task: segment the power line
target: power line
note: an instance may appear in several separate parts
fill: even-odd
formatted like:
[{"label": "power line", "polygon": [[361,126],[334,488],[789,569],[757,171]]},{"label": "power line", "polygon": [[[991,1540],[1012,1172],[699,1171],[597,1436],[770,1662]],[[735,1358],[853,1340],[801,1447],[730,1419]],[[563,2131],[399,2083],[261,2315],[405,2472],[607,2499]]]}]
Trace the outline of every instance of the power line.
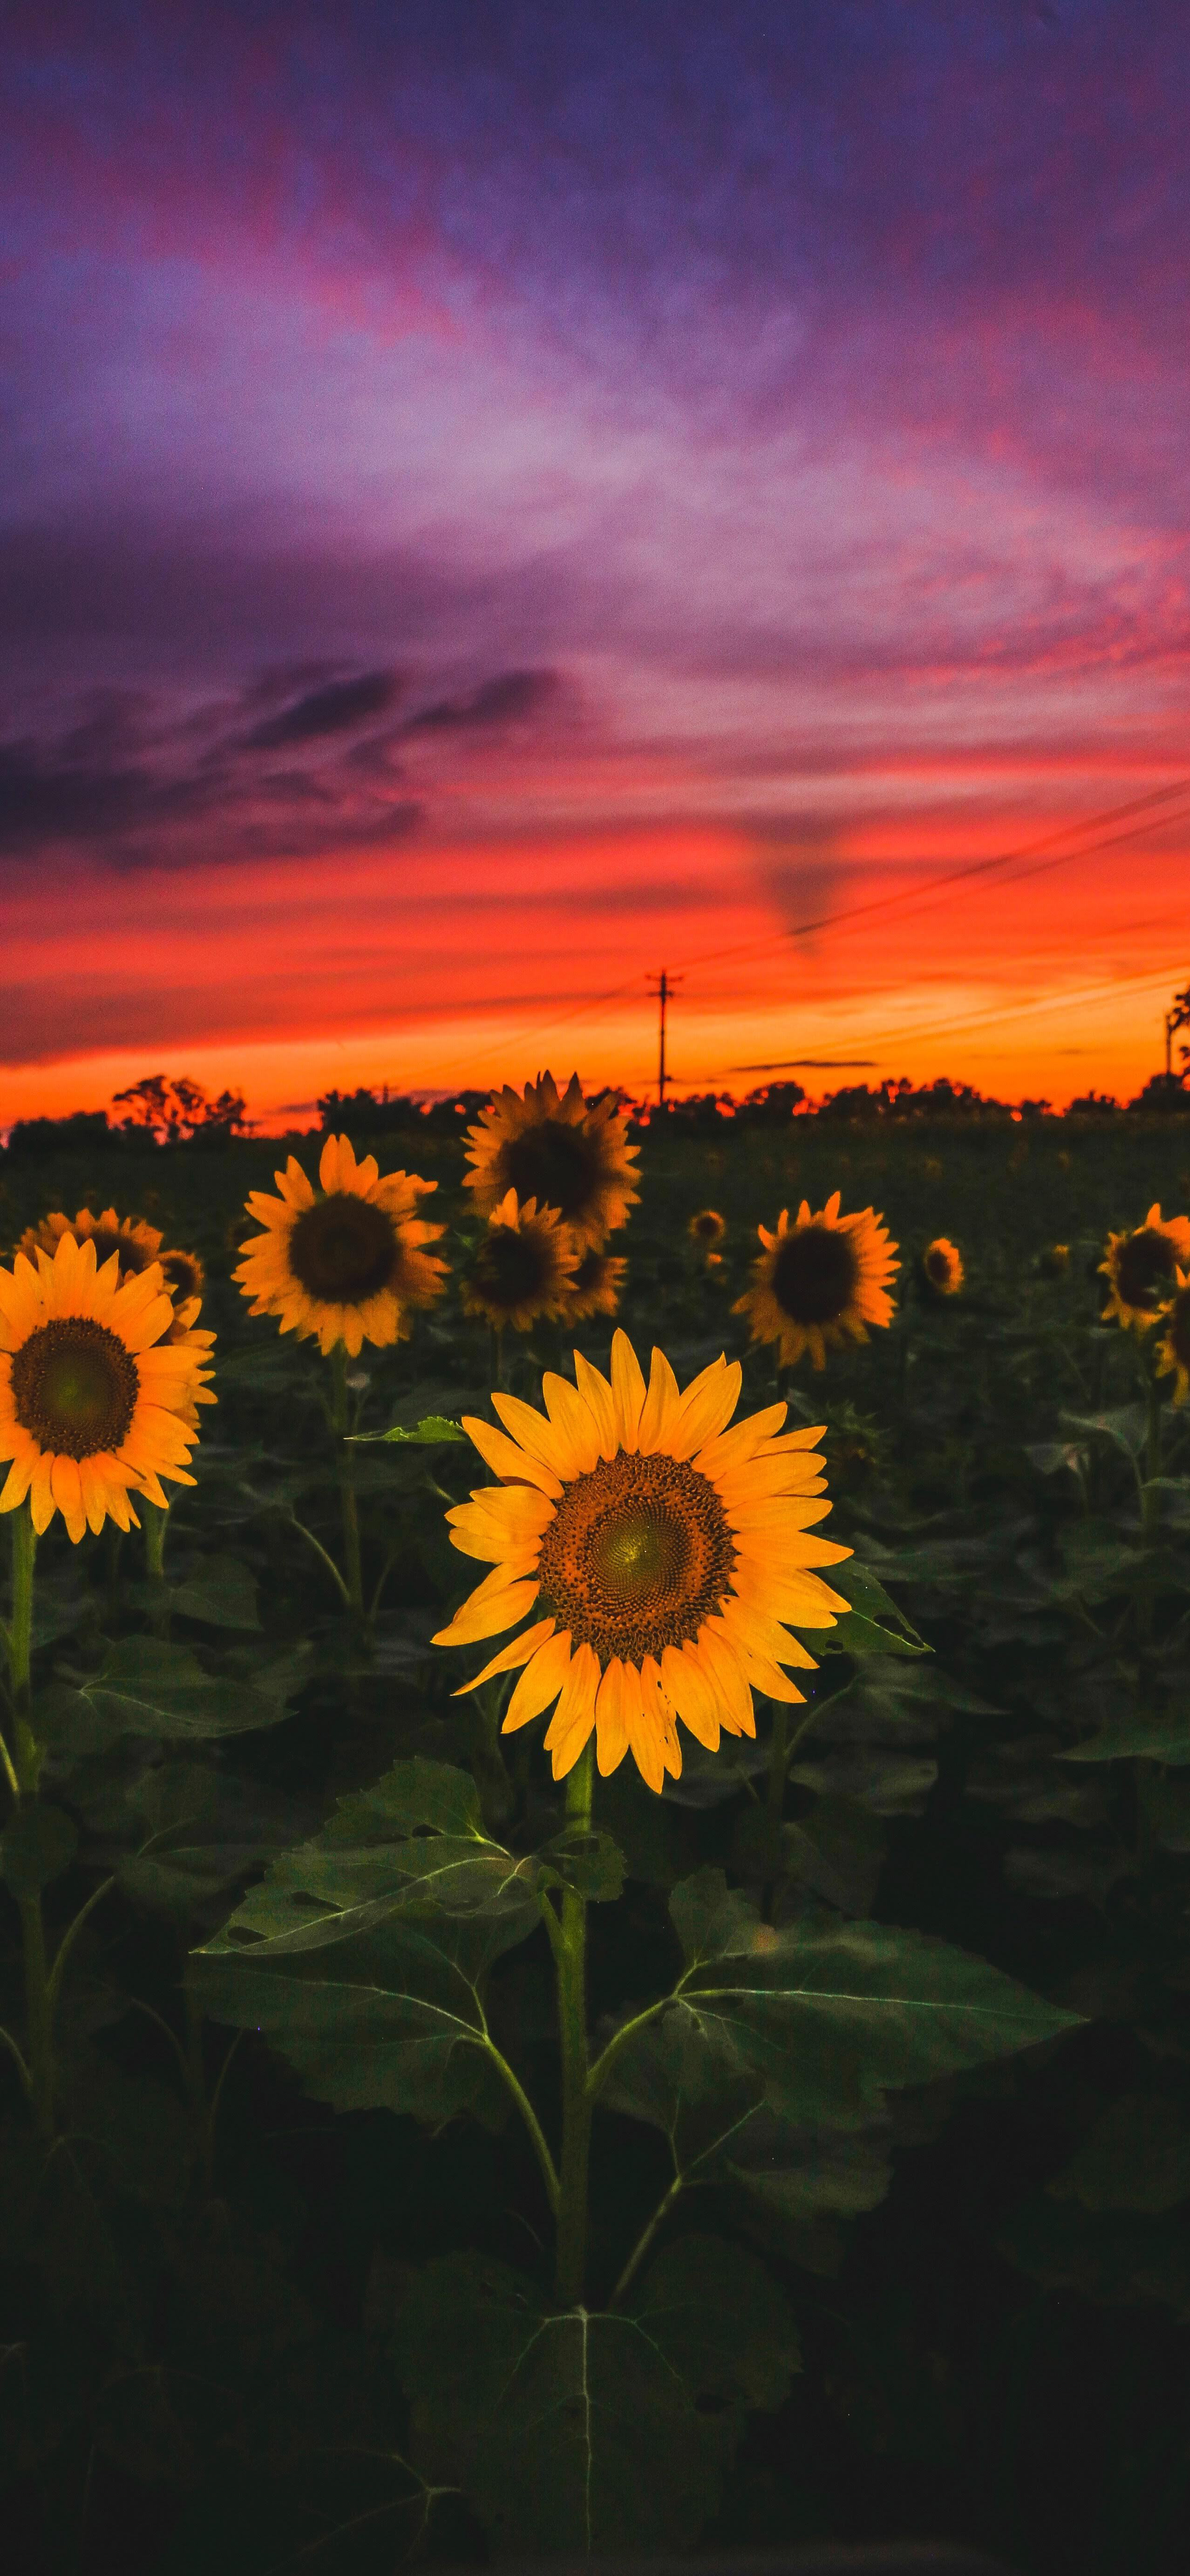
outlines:
[{"label": "power line", "polygon": [[[924,886],[912,886],[785,927],[779,936],[793,939],[907,904],[928,904],[957,884],[1010,868],[1025,877],[1134,839],[1141,823],[1117,835],[1040,858],[1035,866],[1022,865],[1041,853],[1052,851],[1054,843],[1133,815],[1148,816],[1152,809],[1190,791],[1190,776],[1183,776],[1165,787],[1090,816],[1010,852],[967,863]],[[626,982],[580,1004],[551,1021],[502,1036],[489,1047],[468,1054],[439,1069],[439,1079],[535,1037],[542,1038],[640,991],[641,978],[634,976]],[[717,948],[688,960],[688,967],[734,962],[773,948],[773,932],[726,949]],[[1163,817],[1163,822],[1185,819],[1178,815]]]},{"label": "power line", "polygon": [[657,1091],[659,1109],[664,1107],[664,1098],[667,1081],[666,1058],[666,1027],[667,1005],[673,994],[675,987],[685,980],[683,976],[672,978],[667,975],[667,970],[663,967],[659,976],[648,988],[659,999],[659,1041]]}]

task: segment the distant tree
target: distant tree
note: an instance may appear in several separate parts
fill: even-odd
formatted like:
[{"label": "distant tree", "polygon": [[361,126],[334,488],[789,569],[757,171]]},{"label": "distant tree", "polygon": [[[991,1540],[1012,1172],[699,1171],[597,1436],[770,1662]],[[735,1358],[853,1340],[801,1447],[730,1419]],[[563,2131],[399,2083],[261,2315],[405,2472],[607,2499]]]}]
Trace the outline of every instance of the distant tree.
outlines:
[{"label": "distant tree", "polygon": [[1172,1066],[1172,1042],[1177,1031],[1190,1025],[1190,986],[1175,995],[1164,1017],[1165,1041],[1165,1076],[1167,1080],[1179,1079],[1185,1082],[1190,1071],[1190,1047],[1182,1043],[1178,1050],[1184,1069],[1180,1077],[1174,1077]]},{"label": "distant tree", "polygon": [[1115,1115],[1120,1114],[1120,1104],[1114,1097],[1096,1092],[1093,1088],[1088,1094],[1079,1096],[1071,1101],[1065,1114],[1069,1117]]},{"label": "distant tree", "polygon": [[117,1144],[118,1137],[103,1111],[89,1113],[77,1112],[60,1119],[40,1118],[16,1122],[9,1135],[8,1150],[10,1154],[26,1155],[54,1153]]},{"label": "distant tree", "polygon": [[199,1137],[208,1142],[221,1142],[248,1129],[244,1096],[225,1089],[216,1100],[210,1100],[201,1086],[185,1076],[172,1079],[160,1074],[143,1079],[113,1097],[113,1107],[125,1107],[128,1114],[121,1124],[124,1132],[144,1131],[160,1144],[175,1144]]},{"label": "distant tree", "polygon": [[1161,1073],[1152,1076],[1134,1100],[1128,1103],[1129,1113],[1190,1116],[1190,1093],[1184,1079],[1174,1074]]}]

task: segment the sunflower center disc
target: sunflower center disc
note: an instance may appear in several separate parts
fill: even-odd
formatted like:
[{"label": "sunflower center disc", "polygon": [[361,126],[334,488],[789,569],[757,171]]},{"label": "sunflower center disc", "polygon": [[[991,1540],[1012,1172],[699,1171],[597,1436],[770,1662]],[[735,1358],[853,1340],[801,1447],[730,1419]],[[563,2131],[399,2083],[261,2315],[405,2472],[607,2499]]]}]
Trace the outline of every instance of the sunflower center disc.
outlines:
[{"label": "sunflower center disc", "polygon": [[390,1281],[398,1245],[391,1221],[383,1209],[351,1192],[331,1193],[298,1217],[289,1238],[289,1261],[292,1272],[310,1296],[331,1303],[356,1303],[379,1293]]},{"label": "sunflower center disc", "polygon": [[43,1452],[81,1458],[118,1450],[133,1420],[140,1384],[135,1360],[115,1334],[89,1318],[56,1319],[35,1331],[13,1356],[11,1382],[16,1420],[37,1440]]},{"label": "sunflower center disc", "polygon": [[532,1198],[559,1211],[565,1218],[587,1213],[594,1183],[600,1178],[600,1164],[589,1138],[577,1127],[565,1121],[546,1119],[528,1128],[505,1144],[500,1158],[501,1178],[516,1190],[520,1201]]},{"label": "sunflower center disc", "polygon": [[723,1508],[713,1484],[687,1463],[660,1454],[644,1457],[622,1453],[568,1484],[542,1539],[539,1567],[542,1594],[562,1629],[569,1629],[574,1646],[590,1644],[603,1665],[615,1657],[637,1664],[693,1637],[725,1596],[735,1560],[735,1548]]},{"label": "sunflower center disc", "polygon": [[859,1278],[856,1258],[847,1236],[836,1230],[812,1223],[781,1239],[776,1254],[771,1286],[776,1300],[790,1318],[800,1325],[831,1323],[848,1307]]},{"label": "sunflower center disc", "polygon": [[474,1275],[478,1291],[494,1305],[512,1309],[540,1295],[550,1276],[552,1267],[547,1243],[538,1237],[511,1227],[501,1226],[492,1229],[476,1256]]},{"label": "sunflower center disc", "polygon": [[1167,1235],[1146,1227],[1131,1235],[1120,1249],[1117,1262],[1117,1286],[1123,1302],[1138,1309],[1152,1309],[1158,1301],[1158,1292],[1168,1287],[1176,1266],[1175,1248]]}]

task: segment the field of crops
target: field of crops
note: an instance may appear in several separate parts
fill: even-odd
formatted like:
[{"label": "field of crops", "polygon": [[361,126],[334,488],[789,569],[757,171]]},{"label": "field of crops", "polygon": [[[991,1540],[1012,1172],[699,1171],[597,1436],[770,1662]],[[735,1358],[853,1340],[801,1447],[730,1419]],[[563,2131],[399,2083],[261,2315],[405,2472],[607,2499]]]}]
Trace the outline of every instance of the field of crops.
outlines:
[{"label": "field of crops", "polygon": [[[50,1212],[115,1207],[201,1259],[213,1394],[170,1510],[72,1540],[58,1511],[36,1546],[30,1699],[23,1701],[30,1507],[14,1508],[4,1881],[0,2333],[5,2529],[22,2572],[376,2576],[403,2563],[924,2535],[977,2541],[1031,2576],[1159,2576],[1181,2564],[1190,2487],[1190,1409],[1152,1368],[1158,1333],[1103,1320],[1105,1238],[1190,1209],[1190,1119],[1054,1119],[643,1131],[618,1311],[495,1334],[458,1294],[483,1238],[458,1138],[429,1123],[355,1140],[381,1167],[423,1175],[449,1278],[397,1345],[331,1355],[250,1308],[231,1275],[253,1226],[243,1207],[291,1150],[316,1182],[321,1139],[0,1155],[4,1254]],[[659,1793],[632,1757],[554,1777],[541,1718],[502,1734],[516,1668],[456,1696],[505,1640],[432,1644],[492,1565],[454,1549],[446,1513],[493,1476],[455,1426],[586,1358],[605,1373],[617,1324],[648,1366],[657,1344],[683,1387],[724,1354],[744,1365],[737,1420],[786,1400],[789,1431],[818,1425],[831,1510],[812,1532],[853,1552],[820,1572],[852,1607],[803,1636],[802,1702],[755,1689],[756,1732],[681,1742]],[[842,1214],[874,1206],[900,1249],[891,1322],[788,1370],[737,1312],[764,1225],[841,1193]],[[957,1294],[930,1290],[921,1255],[940,1236],[963,1257]],[[688,1221],[710,1206],[726,1224],[709,1257]]]}]

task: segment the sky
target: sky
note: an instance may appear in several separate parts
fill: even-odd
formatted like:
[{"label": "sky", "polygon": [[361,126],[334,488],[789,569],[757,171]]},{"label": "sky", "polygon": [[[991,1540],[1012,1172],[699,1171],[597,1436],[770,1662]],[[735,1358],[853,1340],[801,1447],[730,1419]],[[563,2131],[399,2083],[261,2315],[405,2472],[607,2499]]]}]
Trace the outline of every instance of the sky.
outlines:
[{"label": "sky", "polygon": [[741,1091],[793,1064],[812,1095],[851,1081],[952,1076],[1009,1099],[1135,1089],[1160,1063],[1164,1005],[1190,978],[1190,293],[1190,14],[1178,0],[470,0],[9,1],[0,141],[0,1120],[87,1107],[158,1069],[241,1090],[265,1128],[301,1122],[327,1087],[438,1091],[554,1072],[640,1091],[656,1071],[656,972],[677,977],[668,1051],[677,1088]]}]

